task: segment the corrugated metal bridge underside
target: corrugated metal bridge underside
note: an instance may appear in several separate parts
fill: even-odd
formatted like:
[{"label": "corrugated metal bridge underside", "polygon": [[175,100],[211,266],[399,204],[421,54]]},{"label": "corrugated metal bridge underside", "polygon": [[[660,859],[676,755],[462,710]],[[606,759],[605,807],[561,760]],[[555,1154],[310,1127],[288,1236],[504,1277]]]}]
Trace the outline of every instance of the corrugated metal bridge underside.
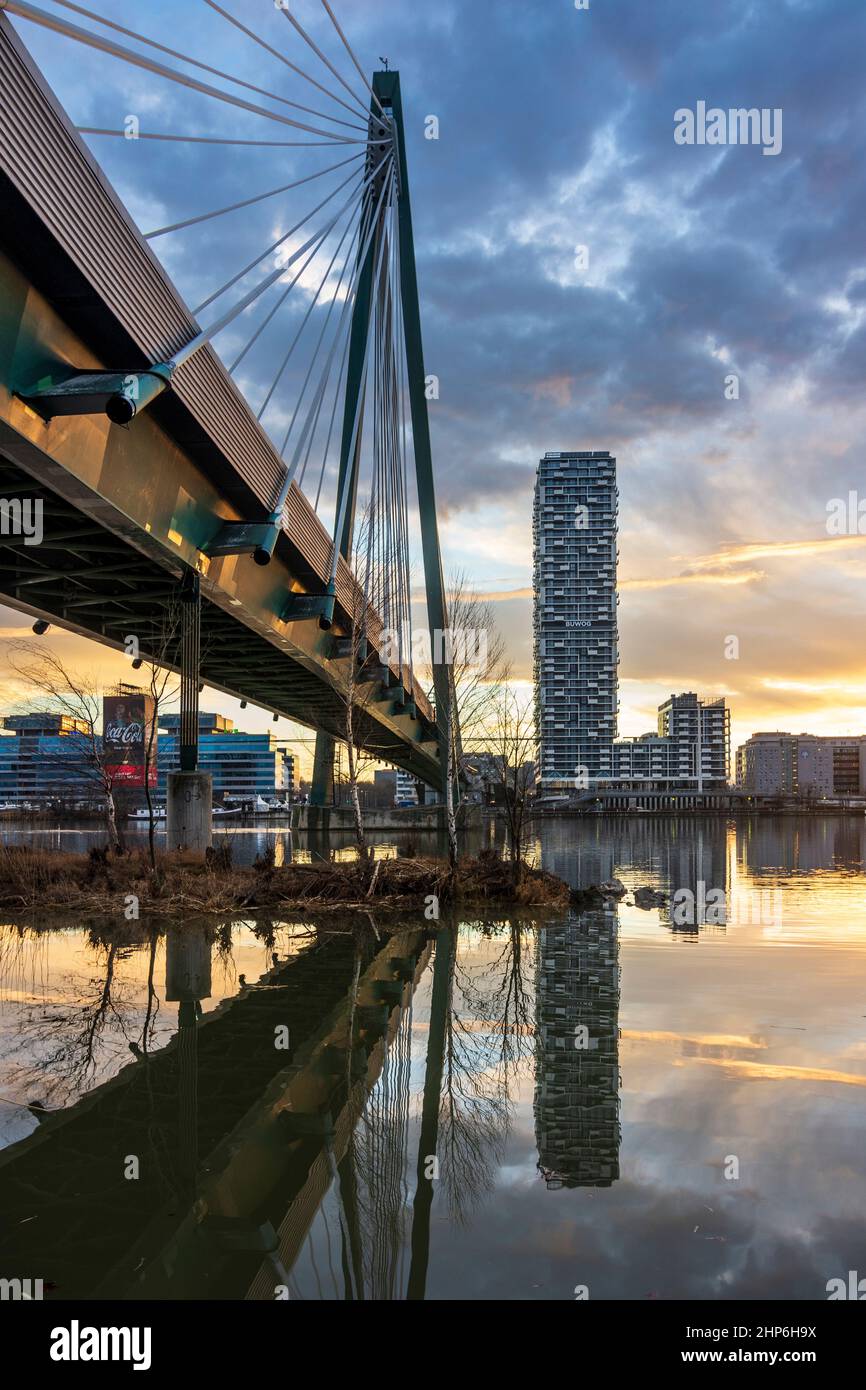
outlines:
[{"label": "corrugated metal bridge underside", "polygon": [[[3,537],[0,591],[13,606],[120,647],[129,633],[138,635],[144,656],[159,620],[158,609],[187,564],[202,572],[204,681],[337,736],[345,732],[346,661],[335,658],[334,636],[319,631],[315,621],[281,621],[289,592],[321,592],[328,573],[331,540],[302,493],[293,487],[284,511],[283,528],[271,566],[260,568],[248,555],[208,559],[202,551],[226,521],[260,519],[271,509],[284,464],[214,352],[207,346],[175,371],[171,388],[125,431],[102,416],[67,416],[44,423],[13,394],[74,369],[135,372],[170,358],[199,328],[39,74],[6,18],[0,14],[0,475],[0,498],[41,497],[45,506],[44,541],[38,546]],[[403,671],[397,683],[415,698],[417,719],[383,685],[374,698],[361,686],[359,719],[377,754],[437,786],[442,785],[434,713],[422,689]],[[335,632],[348,630],[357,589],[349,568],[339,562]],[[375,614],[367,624],[374,643],[382,628]]]}]

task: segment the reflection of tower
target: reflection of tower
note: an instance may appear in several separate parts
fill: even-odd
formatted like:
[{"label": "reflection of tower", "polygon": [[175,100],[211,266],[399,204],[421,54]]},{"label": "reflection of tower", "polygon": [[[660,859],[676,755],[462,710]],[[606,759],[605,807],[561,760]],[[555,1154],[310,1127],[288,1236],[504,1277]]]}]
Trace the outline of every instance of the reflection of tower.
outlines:
[{"label": "reflection of tower", "polygon": [[201,1000],[211,996],[211,943],[207,929],[185,926],[169,929],[167,933],[166,964],[166,1002],[179,1002],[177,1047],[178,1059],[178,1103],[179,1111],[178,1142],[180,1187],[189,1195],[194,1190],[198,1164],[197,1039],[197,1024],[201,1014]]},{"label": "reflection of tower", "polygon": [[726,900],[729,887],[728,858],[728,830],[724,820],[704,820],[697,817],[687,820],[671,820],[669,832],[661,848],[660,861],[660,883],[670,902],[661,910],[661,920],[673,930],[693,934],[703,927],[723,926],[727,916]]},{"label": "reflection of tower", "polygon": [[548,1187],[609,1186],[619,1177],[619,1070],[618,1051],[619,977],[616,910],[596,910],[538,931],[536,1081],[534,1108],[539,1167]]}]

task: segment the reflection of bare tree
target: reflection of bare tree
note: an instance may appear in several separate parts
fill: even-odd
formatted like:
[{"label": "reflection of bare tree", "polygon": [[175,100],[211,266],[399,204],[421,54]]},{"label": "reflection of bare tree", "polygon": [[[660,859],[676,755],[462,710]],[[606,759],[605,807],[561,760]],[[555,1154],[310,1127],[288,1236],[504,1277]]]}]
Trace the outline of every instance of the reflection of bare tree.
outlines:
[{"label": "reflection of bare tree", "polygon": [[[138,1047],[143,1055],[147,1055],[156,1032],[159,1001],[154,982],[157,945],[159,937],[156,929],[152,929],[150,933],[147,982],[147,1000],[141,1035],[141,1041]],[[136,1051],[136,1047],[131,1050]]]},{"label": "reflection of bare tree", "polygon": [[528,928],[518,922],[510,921],[485,927],[484,934],[497,942],[497,947],[481,965],[459,960],[456,951],[451,966],[439,1143],[441,1169],[451,1218],[465,1222],[473,1206],[494,1186],[493,1168],[501,1159],[510,1124],[516,1089],[522,1068],[531,1057],[534,1033],[532,984],[527,977],[533,970],[532,953],[527,950]]},{"label": "reflection of bare tree", "polygon": [[[94,952],[96,973],[86,977],[66,972],[50,992],[55,996],[43,999],[23,1005],[17,1018],[15,1042],[7,1050],[11,1056],[25,1058],[10,1073],[18,1094],[42,1106],[47,1100],[66,1105],[117,1069],[131,1054],[146,1058],[159,1032],[159,1002],[155,980],[159,930],[149,929],[144,943],[103,936],[100,930],[91,931],[87,948]],[[0,934],[0,970],[7,981],[17,980],[17,991],[22,997],[33,992],[39,978],[38,971],[40,936],[7,926]],[[117,974],[122,962],[141,949],[143,943],[147,950],[146,996],[142,1013],[141,987],[137,980],[122,980]]]},{"label": "reflection of bare tree", "polygon": [[84,1092],[92,1082],[102,1061],[97,1055],[108,1021],[113,1018],[121,1023],[130,1006],[124,990],[112,997],[119,946],[114,943],[108,946],[99,976],[90,978],[89,984],[93,992],[89,996],[82,992],[73,1003],[54,1003],[31,1008],[20,1021],[16,1051],[34,1054],[27,1071],[32,1079],[39,1078],[45,1097],[65,1096]]}]

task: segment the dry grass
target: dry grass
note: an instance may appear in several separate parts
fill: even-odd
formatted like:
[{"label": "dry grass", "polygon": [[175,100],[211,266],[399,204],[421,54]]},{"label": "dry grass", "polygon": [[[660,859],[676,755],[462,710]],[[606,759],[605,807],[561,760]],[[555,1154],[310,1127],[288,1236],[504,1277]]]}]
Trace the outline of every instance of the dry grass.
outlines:
[{"label": "dry grass", "polygon": [[441,902],[560,906],[568,903],[569,887],[552,875],[525,867],[515,888],[511,866],[490,853],[461,861],[453,877],[442,860],[421,858],[381,860],[374,865],[352,862],[288,865],[277,868],[266,861],[250,868],[237,868],[182,854],[160,854],[154,874],[146,857],[140,853],[116,857],[100,852],[78,855],[13,847],[0,849],[0,907],[24,911],[72,908],[92,916],[117,915],[129,895],[137,896],[141,915],[205,914],[257,908],[329,909],[367,908],[422,911],[431,895]]}]

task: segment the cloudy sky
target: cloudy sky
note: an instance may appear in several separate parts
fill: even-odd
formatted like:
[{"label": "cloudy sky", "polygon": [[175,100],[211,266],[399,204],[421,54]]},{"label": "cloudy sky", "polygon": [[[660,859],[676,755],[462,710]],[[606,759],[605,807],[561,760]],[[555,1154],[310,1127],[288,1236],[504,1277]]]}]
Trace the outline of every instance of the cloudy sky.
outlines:
[{"label": "cloudy sky", "polygon": [[[863,376],[866,363],[866,87],[866,9],[860,0],[740,0],[591,0],[588,12],[568,0],[335,0],[334,7],[366,71],[386,56],[402,78],[428,372],[441,378],[432,422],[445,567],[463,569],[492,598],[520,675],[531,671],[531,497],[537,460],[547,449],[606,448],[617,456],[620,494],[621,733],[652,728],[659,699],[686,688],[730,697],[736,743],[758,728],[866,731],[863,628],[866,543]],[[89,143],[144,231],[273,187],[310,169],[310,151],[172,145],[91,137]],[[143,130],[283,139],[291,132],[15,21],[76,124],[119,127],[127,113],[139,114]],[[145,7],[95,0],[99,12],[273,92],[298,96],[295,77],[200,0],[154,0]],[[298,192],[153,243],[189,304],[195,304],[289,224]],[[707,108],[766,108],[782,112],[782,151],[765,156],[760,145],[677,144],[674,112]],[[281,51],[335,85],[270,0],[223,0],[224,6]],[[292,9],[342,72],[360,86],[319,0],[297,0]],[[828,503],[853,491],[863,500],[862,534],[828,534]],[[256,402],[270,379],[272,349],[250,357],[238,379]],[[248,326],[218,341],[228,359],[248,337]],[[4,636],[21,621],[8,610],[0,613]],[[424,139],[429,116],[439,119],[439,139]],[[85,659],[118,673],[96,648]],[[285,409],[277,404],[272,425],[278,442]]]}]

